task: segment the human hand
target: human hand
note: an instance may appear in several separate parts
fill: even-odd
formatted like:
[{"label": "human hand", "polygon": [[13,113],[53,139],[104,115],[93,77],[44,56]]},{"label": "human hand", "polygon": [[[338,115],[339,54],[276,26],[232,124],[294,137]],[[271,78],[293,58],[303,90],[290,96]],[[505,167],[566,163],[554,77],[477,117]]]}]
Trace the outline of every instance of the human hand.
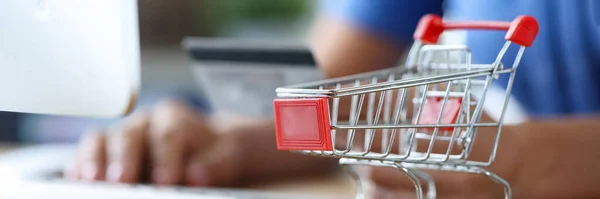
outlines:
[{"label": "human hand", "polygon": [[132,115],[120,123],[104,130],[91,130],[83,136],[79,145],[74,162],[65,171],[66,178],[90,181],[104,181],[126,183],[137,183],[147,181],[162,185],[171,185],[182,184],[194,186],[228,185],[234,182],[240,171],[238,161],[238,140],[234,133],[228,133],[226,129],[217,129],[210,125],[209,119],[197,114],[193,109],[178,101],[168,101],[159,104],[149,112],[139,112]]}]

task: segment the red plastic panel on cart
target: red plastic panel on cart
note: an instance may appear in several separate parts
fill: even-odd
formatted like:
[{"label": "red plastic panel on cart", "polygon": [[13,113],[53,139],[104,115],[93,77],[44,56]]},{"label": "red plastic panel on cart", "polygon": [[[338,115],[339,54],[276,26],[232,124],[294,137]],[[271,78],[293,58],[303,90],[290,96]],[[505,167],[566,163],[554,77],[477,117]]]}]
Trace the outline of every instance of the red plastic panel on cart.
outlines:
[{"label": "red plastic panel on cart", "polygon": [[278,99],[274,100],[274,105],[276,128],[277,146],[279,150],[332,150],[332,142],[330,132],[331,128],[329,116],[328,98],[303,98],[301,99]]},{"label": "red plastic panel on cart", "polygon": [[[429,97],[423,106],[423,109],[420,116],[419,124],[437,124],[439,115],[441,111],[443,104],[443,98],[439,97]],[[441,119],[440,124],[455,124],[460,108],[462,102],[462,98],[449,98],[444,109]],[[452,127],[445,127],[440,129],[440,131],[452,131],[455,129]],[[432,128],[426,128],[429,129],[434,129]]]}]

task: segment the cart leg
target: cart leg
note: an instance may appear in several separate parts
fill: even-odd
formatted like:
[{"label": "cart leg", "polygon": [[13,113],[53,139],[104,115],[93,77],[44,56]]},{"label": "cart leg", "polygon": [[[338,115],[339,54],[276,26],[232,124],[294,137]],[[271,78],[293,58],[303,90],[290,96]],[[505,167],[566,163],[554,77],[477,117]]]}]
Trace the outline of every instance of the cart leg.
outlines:
[{"label": "cart leg", "polygon": [[397,163],[393,165],[393,167],[402,171],[408,176],[413,183],[415,187],[417,199],[423,199],[423,188],[420,181],[419,177],[416,176],[419,174],[415,174],[415,172],[405,167],[398,163]]},{"label": "cart leg", "polygon": [[493,173],[483,169],[480,169],[480,173],[484,174],[485,175],[489,178],[495,182],[504,186],[505,199],[510,199],[512,196],[512,191],[510,186],[508,182],[499,176]]},{"label": "cart leg", "polygon": [[420,170],[416,169],[410,169],[415,175],[424,180],[427,182],[427,198],[430,199],[435,199],[437,196],[435,182],[431,176]]},{"label": "cart leg", "polygon": [[421,183],[421,179],[427,181],[428,188],[427,197],[428,199],[432,199],[436,198],[436,187],[433,179],[427,174],[417,169],[409,169],[403,165],[399,163],[383,162],[378,162],[378,164],[367,164],[371,161],[360,162],[362,161],[350,159],[342,158],[341,157],[340,162],[341,167],[356,181],[356,186],[357,190],[356,199],[364,199],[366,194],[365,193],[363,182],[358,174],[350,165],[364,165],[382,167],[390,167],[395,168],[405,173],[413,183],[415,187],[417,199],[423,199],[424,192],[423,187]]},{"label": "cart leg", "polygon": [[344,171],[350,175],[356,183],[356,187],[357,191],[356,195],[356,199],[365,199],[365,192],[362,180],[361,179],[357,172],[350,166],[352,165],[345,164],[341,164],[342,167]]}]

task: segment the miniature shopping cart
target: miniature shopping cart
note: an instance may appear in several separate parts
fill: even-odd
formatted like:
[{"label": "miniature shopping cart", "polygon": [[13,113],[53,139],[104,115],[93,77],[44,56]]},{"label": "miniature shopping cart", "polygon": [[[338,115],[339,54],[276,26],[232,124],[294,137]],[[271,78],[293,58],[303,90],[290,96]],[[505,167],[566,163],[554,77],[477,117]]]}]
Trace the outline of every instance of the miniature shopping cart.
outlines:
[{"label": "miniature shopping cart", "polygon": [[[511,198],[511,188],[507,181],[484,169],[494,161],[498,146],[504,116],[518,65],[526,47],[532,44],[538,32],[538,23],[532,16],[520,16],[511,22],[445,22],[437,15],[426,15],[420,21],[414,35],[415,41],[407,57],[405,66],[338,78],[279,88],[276,91],[279,98],[274,101],[278,150],[289,150],[307,155],[326,156],[340,158],[339,162],[357,180],[358,190],[357,198],[364,198],[364,192],[359,176],[347,165],[360,165],[393,167],[405,173],[415,185],[417,198],[436,198],[435,181],[421,170],[438,170],[481,174],[504,186],[505,198]],[[436,45],[441,34],[448,29],[504,30],[506,42],[492,64],[471,64],[471,53],[468,47],[461,45]],[[505,82],[501,103],[491,105],[503,111],[497,119],[482,118],[487,95],[490,85]],[[512,67],[505,67],[501,61],[512,43],[519,45]],[[488,139],[476,145],[477,138]],[[502,77],[509,81],[497,81]]]}]

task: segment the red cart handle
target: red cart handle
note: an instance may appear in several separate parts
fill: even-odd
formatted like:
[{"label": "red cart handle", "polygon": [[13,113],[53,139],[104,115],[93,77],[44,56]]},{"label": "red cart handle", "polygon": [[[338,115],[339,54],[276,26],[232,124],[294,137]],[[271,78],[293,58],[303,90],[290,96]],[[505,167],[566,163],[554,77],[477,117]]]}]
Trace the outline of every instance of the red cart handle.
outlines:
[{"label": "red cart handle", "polygon": [[494,30],[500,30],[507,31],[505,38],[507,40],[520,45],[528,47],[532,44],[538,32],[539,28],[537,20],[531,16],[520,16],[511,22],[495,21],[483,21],[461,22],[443,22],[440,16],[432,14],[429,14],[422,17],[414,33],[414,39],[422,41],[425,44],[434,44],[438,42],[439,37],[445,30],[462,29]]}]

